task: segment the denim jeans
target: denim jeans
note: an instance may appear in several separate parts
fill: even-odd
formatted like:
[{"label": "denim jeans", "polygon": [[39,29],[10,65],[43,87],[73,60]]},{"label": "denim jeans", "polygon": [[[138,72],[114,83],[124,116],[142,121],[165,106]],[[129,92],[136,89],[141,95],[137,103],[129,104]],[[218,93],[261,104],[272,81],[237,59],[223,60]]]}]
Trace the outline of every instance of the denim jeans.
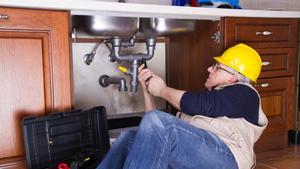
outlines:
[{"label": "denim jeans", "polygon": [[238,167],[234,157],[227,145],[215,135],[208,131],[196,128],[172,115],[156,110],[146,113],[137,130],[138,131],[130,130],[126,131],[121,134],[113,145],[108,153],[96,169],[172,169],[238,169]]}]

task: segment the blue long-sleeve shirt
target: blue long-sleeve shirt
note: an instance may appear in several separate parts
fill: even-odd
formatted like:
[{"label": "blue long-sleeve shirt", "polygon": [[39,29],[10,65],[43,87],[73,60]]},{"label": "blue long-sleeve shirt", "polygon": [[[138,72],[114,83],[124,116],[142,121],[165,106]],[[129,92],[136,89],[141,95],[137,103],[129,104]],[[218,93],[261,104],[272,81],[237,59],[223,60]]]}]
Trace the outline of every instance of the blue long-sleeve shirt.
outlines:
[{"label": "blue long-sleeve shirt", "polygon": [[207,91],[203,92],[185,92],[182,97],[180,101],[180,105],[181,111],[189,115],[202,115],[210,117],[217,117],[226,116],[229,118],[243,118],[254,125],[258,125],[259,103],[259,98],[256,92],[252,89],[246,85],[236,84],[237,85],[228,86],[220,90]]}]

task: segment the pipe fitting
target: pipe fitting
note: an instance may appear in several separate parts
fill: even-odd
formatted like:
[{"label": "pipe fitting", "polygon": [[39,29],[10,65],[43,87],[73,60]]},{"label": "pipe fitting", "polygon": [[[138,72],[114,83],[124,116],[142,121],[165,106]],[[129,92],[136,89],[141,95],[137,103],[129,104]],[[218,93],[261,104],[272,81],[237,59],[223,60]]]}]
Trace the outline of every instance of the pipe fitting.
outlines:
[{"label": "pipe fitting", "polygon": [[[128,61],[139,60],[146,59],[144,60],[149,60],[153,57],[156,43],[156,39],[154,38],[148,38],[146,41],[147,53],[145,54],[141,53],[135,54],[131,54],[121,55],[120,52],[122,46],[122,42],[121,38],[117,37],[113,37],[111,41],[112,45],[112,50],[110,56],[116,60],[119,61]],[[133,43],[135,42],[130,42]]]},{"label": "pipe fitting", "polygon": [[124,78],[116,77],[110,77],[107,75],[102,75],[102,77],[101,75],[99,79],[99,83],[102,87],[106,87],[110,85],[111,84],[119,84],[119,90],[120,92],[124,92],[127,91],[126,80]]}]

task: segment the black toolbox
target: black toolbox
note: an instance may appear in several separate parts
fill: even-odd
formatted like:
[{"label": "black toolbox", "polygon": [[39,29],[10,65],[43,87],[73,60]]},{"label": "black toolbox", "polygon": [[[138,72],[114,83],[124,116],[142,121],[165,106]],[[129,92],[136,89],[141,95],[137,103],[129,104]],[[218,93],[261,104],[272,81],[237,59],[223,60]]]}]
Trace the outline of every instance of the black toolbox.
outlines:
[{"label": "black toolbox", "polygon": [[[24,144],[25,144],[26,158],[28,168],[34,169],[57,168],[58,164],[66,163],[70,166],[75,164],[80,165],[85,164],[75,160],[79,160],[86,156],[87,158],[82,159],[85,163],[88,159],[96,166],[101,160],[104,155],[110,148],[106,112],[104,107],[100,106],[85,111],[77,110],[66,112],[53,113],[46,116],[38,117],[25,117],[22,122],[23,126]],[[87,168],[86,166],[81,168]]]}]

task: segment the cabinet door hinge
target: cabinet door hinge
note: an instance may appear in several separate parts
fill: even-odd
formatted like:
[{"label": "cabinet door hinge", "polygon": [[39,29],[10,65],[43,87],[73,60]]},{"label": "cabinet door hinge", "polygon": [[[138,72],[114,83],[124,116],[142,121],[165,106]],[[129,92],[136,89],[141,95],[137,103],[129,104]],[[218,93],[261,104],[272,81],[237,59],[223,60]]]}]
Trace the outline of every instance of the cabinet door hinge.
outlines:
[{"label": "cabinet door hinge", "polygon": [[220,31],[218,31],[214,33],[211,37],[211,39],[217,43],[220,43],[220,37],[221,39],[220,35],[221,37]]}]

